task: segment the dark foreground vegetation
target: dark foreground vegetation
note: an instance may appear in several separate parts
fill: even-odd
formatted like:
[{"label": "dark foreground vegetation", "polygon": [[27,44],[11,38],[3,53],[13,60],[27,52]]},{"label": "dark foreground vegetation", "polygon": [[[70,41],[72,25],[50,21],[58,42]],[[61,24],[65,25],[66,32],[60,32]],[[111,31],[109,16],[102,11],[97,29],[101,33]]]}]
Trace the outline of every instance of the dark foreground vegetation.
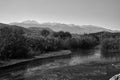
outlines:
[{"label": "dark foreground vegetation", "polygon": [[50,31],[43,29],[45,30],[37,31],[33,31],[26,28],[21,27],[13,25],[0,24],[0,59],[5,60],[13,59],[26,58],[34,57],[35,55],[39,55],[45,53],[45,52],[56,51],[69,49],[87,49],[95,47],[99,42],[96,37],[89,35],[84,35],[77,37],[73,37],[71,33],[67,32],[60,31],[58,32],[53,32],[51,33]]}]

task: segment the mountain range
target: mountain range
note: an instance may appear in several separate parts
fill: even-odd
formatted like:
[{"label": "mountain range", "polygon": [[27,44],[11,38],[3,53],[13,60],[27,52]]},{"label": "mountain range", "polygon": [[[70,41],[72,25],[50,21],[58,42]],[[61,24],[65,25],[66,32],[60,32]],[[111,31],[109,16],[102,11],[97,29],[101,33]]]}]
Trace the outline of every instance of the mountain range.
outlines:
[{"label": "mountain range", "polygon": [[14,25],[21,26],[26,28],[35,29],[40,29],[38,30],[46,29],[50,31],[53,31],[51,30],[56,31],[66,31],[77,34],[82,34],[87,33],[85,34],[90,33],[94,33],[103,31],[110,32],[116,32],[113,30],[107,29],[105,28],[92,25],[84,25],[80,26],[80,25],[71,24],[57,23],[42,23],[40,24],[39,22],[32,20],[25,20],[27,21],[20,22],[16,22],[10,23],[10,25]]}]

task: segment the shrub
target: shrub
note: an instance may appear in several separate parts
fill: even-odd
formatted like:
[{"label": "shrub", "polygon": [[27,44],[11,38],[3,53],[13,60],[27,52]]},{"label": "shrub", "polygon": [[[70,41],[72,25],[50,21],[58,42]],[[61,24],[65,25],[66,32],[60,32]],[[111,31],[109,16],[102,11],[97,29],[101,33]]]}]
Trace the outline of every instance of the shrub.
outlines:
[{"label": "shrub", "polygon": [[104,56],[108,56],[115,55],[113,56],[120,54],[120,39],[118,38],[107,38],[103,40],[101,46],[102,55]]},{"label": "shrub", "polygon": [[21,31],[17,30],[14,30],[10,28],[5,27],[5,28],[0,29],[0,57],[3,59],[18,58],[23,58],[28,57],[28,50],[26,44],[25,45],[26,40],[24,36],[23,36]]},{"label": "shrub", "polygon": [[44,48],[45,44],[44,46],[45,41],[42,37],[40,38],[36,38],[26,37],[27,41],[27,45],[29,49],[29,50],[33,52],[33,55],[36,55],[35,52],[39,52],[39,54],[44,52]]}]

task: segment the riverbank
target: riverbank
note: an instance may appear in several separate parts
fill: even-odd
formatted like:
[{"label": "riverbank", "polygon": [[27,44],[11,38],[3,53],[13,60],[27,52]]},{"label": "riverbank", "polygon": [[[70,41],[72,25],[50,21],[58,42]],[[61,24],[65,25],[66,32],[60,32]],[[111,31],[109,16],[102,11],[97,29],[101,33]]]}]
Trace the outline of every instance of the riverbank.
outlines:
[{"label": "riverbank", "polygon": [[42,71],[37,70],[37,71],[32,73],[32,75],[27,75],[27,77],[24,76],[24,80],[108,80],[113,76],[116,74],[120,73],[120,67],[115,67],[119,65],[119,62],[116,63],[90,63],[82,64],[71,66],[60,67],[58,68],[49,69]]},{"label": "riverbank", "polygon": [[20,71],[12,72],[8,75],[10,76],[2,77],[0,77],[0,80],[6,80],[4,79],[9,80],[108,80],[113,76],[119,73],[120,73],[120,66],[119,62],[111,63],[98,63],[92,62],[90,63],[80,64],[72,66],[65,66],[61,67],[51,68],[44,69],[45,65],[42,70],[41,68],[40,70],[40,65],[38,70],[34,69],[32,71],[28,70],[22,71],[24,70]]},{"label": "riverbank", "polygon": [[1,61],[0,68],[1,69],[5,67],[7,67],[20,64],[22,63],[26,63],[32,61],[42,59],[46,59],[47,58],[60,56],[69,55],[71,54],[71,51],[69,50],[62,50],[60,51],[50,52],[43,54],[42,54],[38,56],[33,57],[35,58],[27,59],[14,59],[7,61]]},{"label": "riverbank", "polygon": [[[31,61],[19,63],[17,66],[15,63],[14,67],[12,64],[9,68],[9,69],[4,67],[1,69],[0,70],[0,80],[108,80],[113,76],[119,73],[120,73],[120,61],[111,62],[113,61],[106,62],[100,61],[96,61],[96,59],[93,61],[89,61],[83,60],[82,64],[81,62],[76,64],[71,64],[71,61],[74,61],[74,59],[77,59],[77,61],[81,61],[84,56],[76,55],[78,56],[70,55],[74,53],[75,52],[70,53],[72,52],[69,53],[69,50],[63,51],[53,52],[51,53],[53,54],[48,53],[40,56],[36,56],[36,59],[35,59]],[[93,49],[93,53],[96,53],[95,49],[94,51]],[[87,56],[84,58],[86,59],[89,57]],[[90,60],[95,58],[90,58],[92,59],[87,59]],[[51,57],[47,57],[45,56],[51,56]],[[89,53],[91,53],[90,51]],[[56,54],[58,55],[55,55]]]}]

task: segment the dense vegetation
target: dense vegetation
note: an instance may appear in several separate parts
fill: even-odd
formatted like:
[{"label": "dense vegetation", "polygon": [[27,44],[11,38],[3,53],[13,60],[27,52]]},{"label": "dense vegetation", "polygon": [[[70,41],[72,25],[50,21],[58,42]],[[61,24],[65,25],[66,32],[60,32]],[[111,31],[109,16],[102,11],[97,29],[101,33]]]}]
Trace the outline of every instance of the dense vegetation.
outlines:
[{"label": "dense vegetation", "polygon": [[118,56],[119,55],[120,57],[120,39],[118,38],[107,38],[103,40],[102,43],[101,52],[102,50],[102,55],[106,57],[111,57]]},{"label": "dense vegetation", "polygon": [[114,55],[118,55],[116,54],[120,53],[120,41],[119,37],[120,35],[119,33],[101,32],[89,34],[79,35],[75,36],[75,33],[74,35],[68,32],[58,31],[60,32],[52,32],[52,33],[48,30],[45,29],[36,31],[37,29],[33,31],[32,30],[31,28],[29,31],[29,29],[17,26],[13,26],[2,24],[0,24],[0,59],[8,60],[14,58],[26,58],[33,57],[36,55],[44,54],[45,53],[51,51],[67,50],[76,49],[89,49],[94,47],[100,44],[101,46],[101,50],[103,55],[105,56]]},{"label": "dense vegetation", "polygon": [[28,54],[28,50],[26,44],[26,39],[23,35],[22,37],[23,31],[22,30],[16,29],[12,29],[8,27],[5,27],[0,29],[0,35],[1,33],[0,38],[0,56],[2,59],[17,58],[24,58],[30,56]]},{"label": "dense vegetation", "polygon": [[116,39],[120,37],[120,33],[118,32],[114,33],[116,32],[103,32],[105,31],[96,33],[87,34],[95,37],[101,42],[106,39],[110,39],[108,38],[112,39],[110,38],[116,38]]},{"label": "dense vegetation", "polygon": [[69,36],[63,36],[65,37],[61,36],[63,37],[37,37],[35,38],[31,37],[27,37],[28,40],[27,40],[29,47],[31,47],[33,51],[37,52],[38,51],[42,53],[48,51],[65,50],[66,49],[87,49],[95,47],[97,44],[98,46],[98,42],[96,38],[92,36],[84,36],[77,38],[73,38]]},{"label": "dense vegetation", "polygon": [[77,37],[72,37],[72,34],[68,32],[58,31],[60,32],[53,32],[51,35],[50,32],[47,30],[43,30],[39,32],[40,36],[33,36],[32,33],[33,35],[32,31],[30,31],[24,28],[16,26],[11,26],[2,24],[2,28],[0,28],[0,58],[6,60],[14,58],[26,58],[31,57],[37,55],[43,54],[43,53],[51,51],[55,51],[69,49],[87,49],[95,47],[99,43],[96,37],[89,35],[84,35]]}]

